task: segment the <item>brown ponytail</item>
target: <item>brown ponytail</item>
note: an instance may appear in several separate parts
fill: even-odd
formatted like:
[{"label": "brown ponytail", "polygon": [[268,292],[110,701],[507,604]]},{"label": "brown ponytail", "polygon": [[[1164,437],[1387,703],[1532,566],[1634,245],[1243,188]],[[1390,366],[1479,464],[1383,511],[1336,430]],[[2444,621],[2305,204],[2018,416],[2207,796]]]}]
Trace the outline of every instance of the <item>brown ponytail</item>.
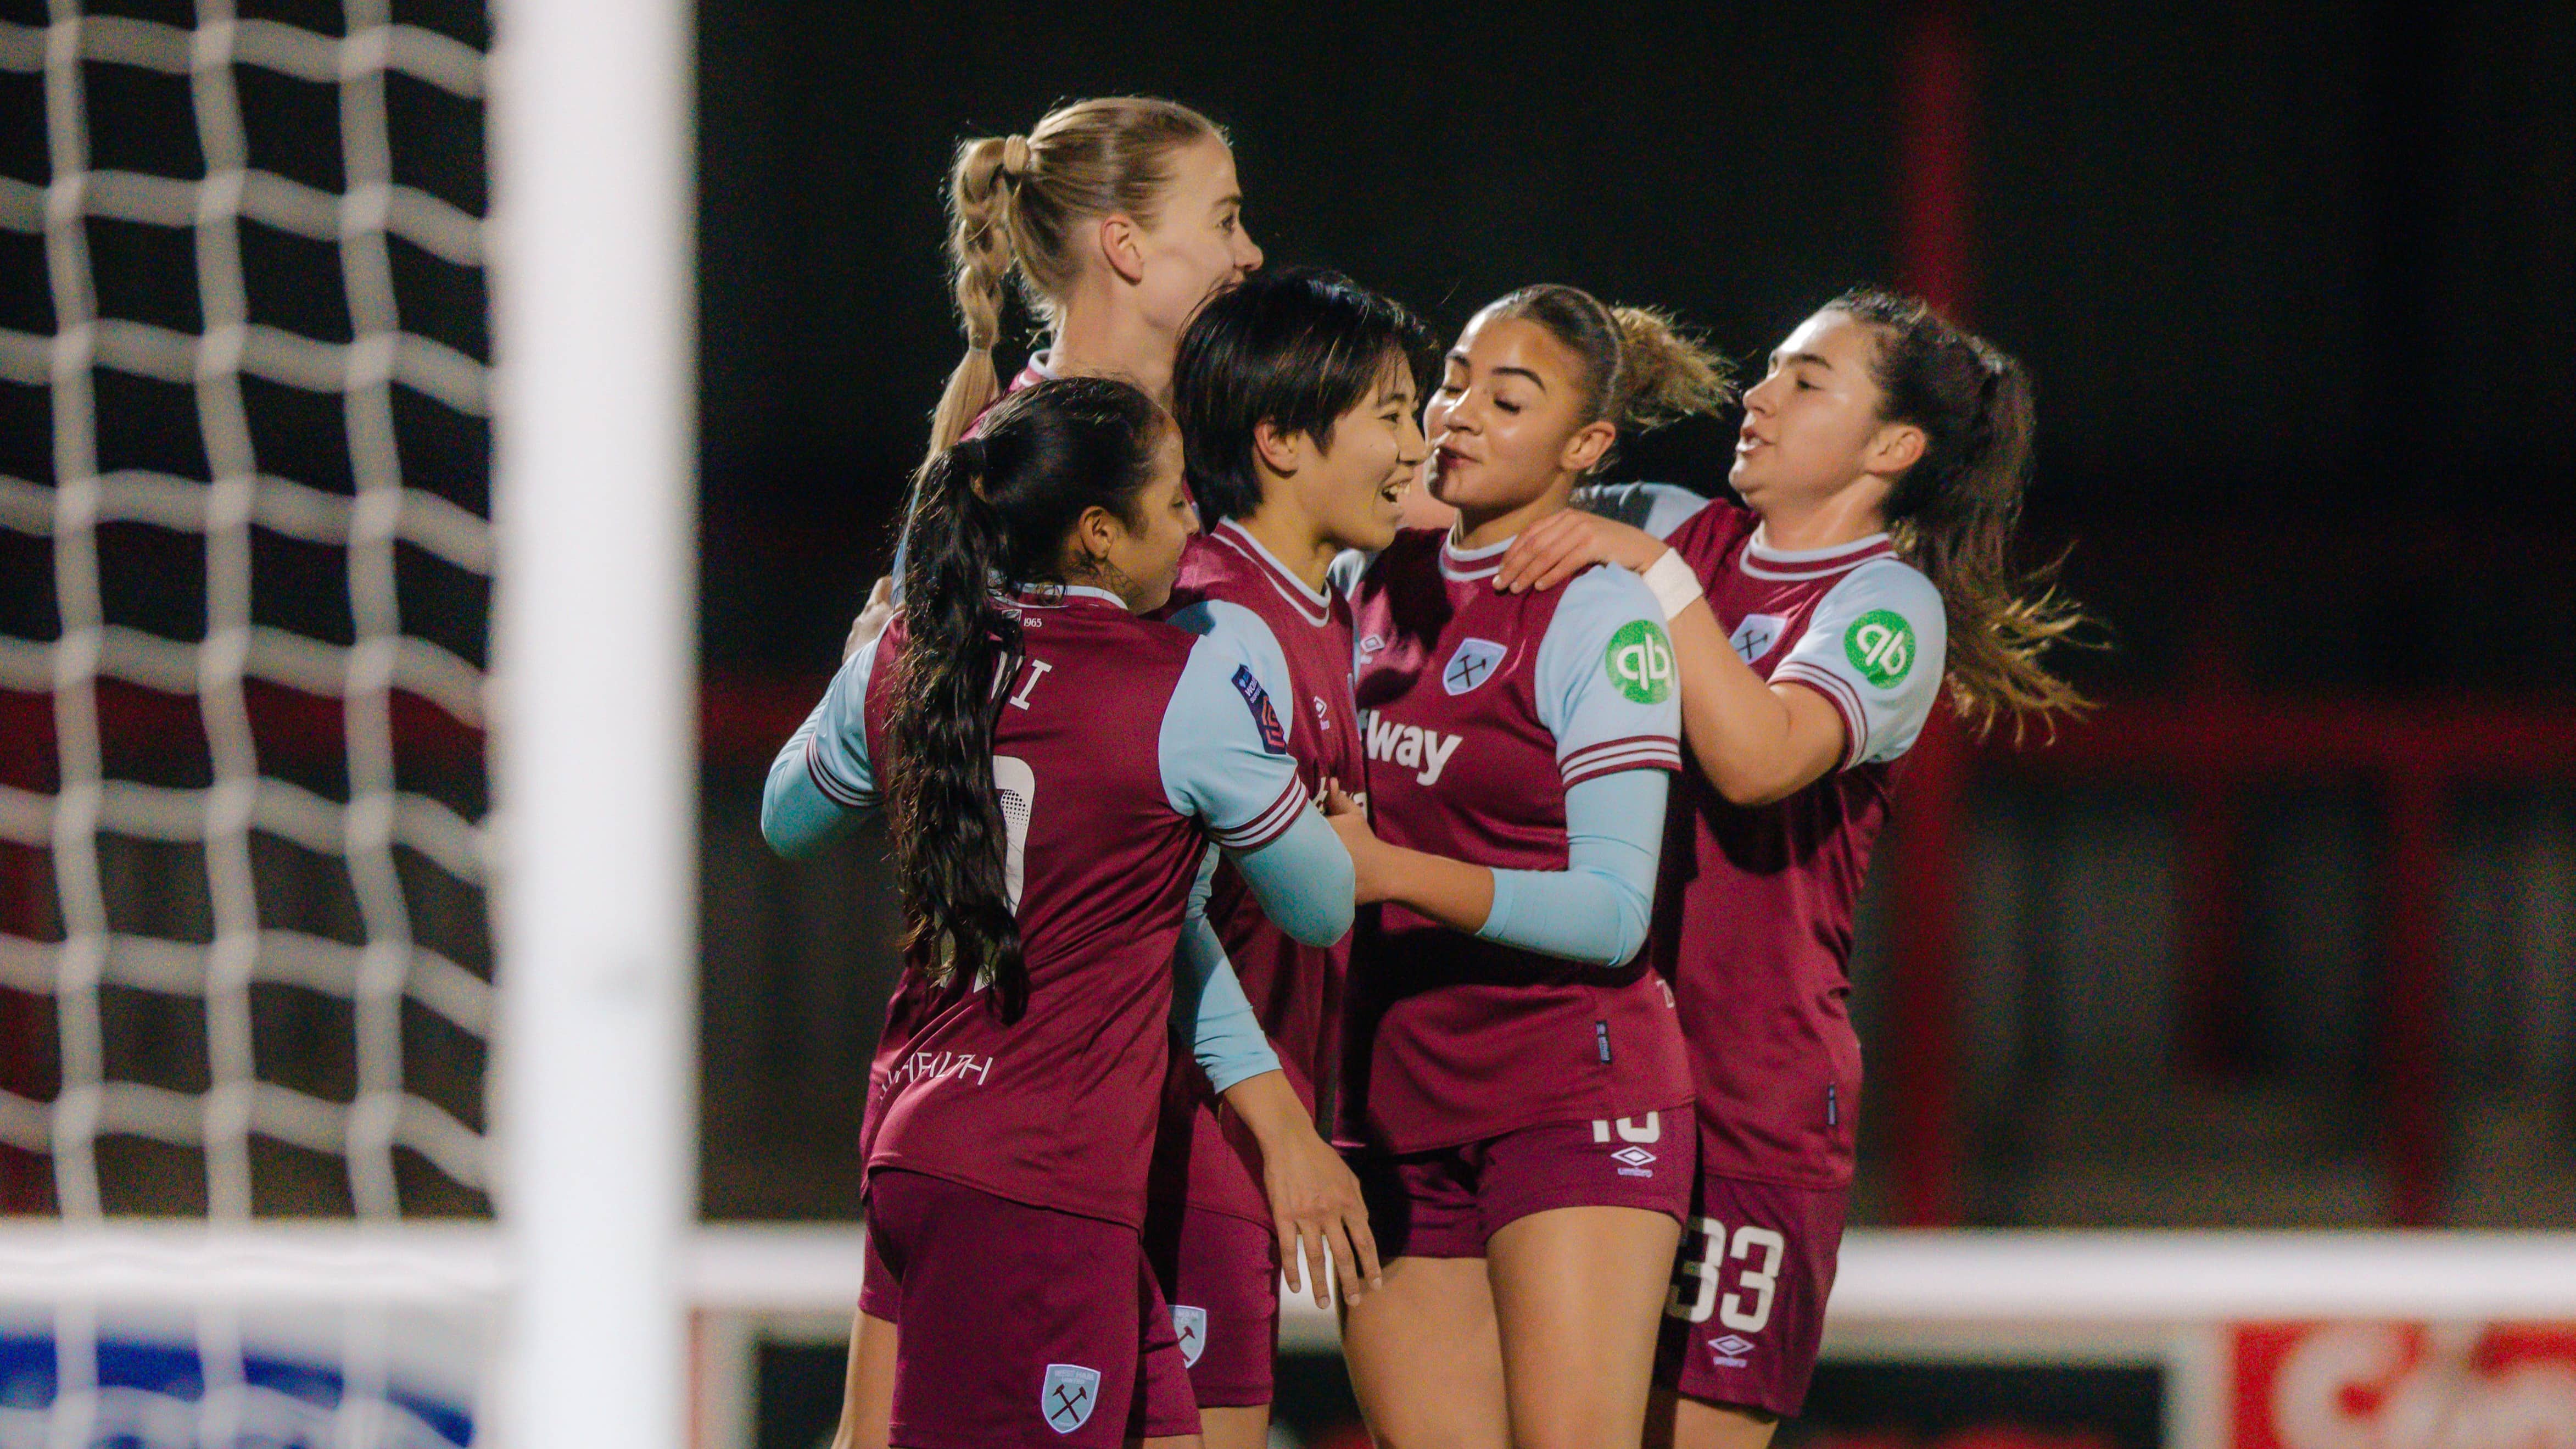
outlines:
[{"label": "brown ponytail", "polygon": [[1000,391],[991,352],[1000,339],[1005,277],[1017,276],[1023,302],[1051,326],[1080,273],[1079,223],[1117,213],[1150,224],[1158,210],[1175,149],[1223,134],[1206,116],[1173,102],[1143,97],[1110,97],[1073,102],[1051,111],[1025,136],[976,138],[960,144],[950,173],[948,253],[954,269],[954,291],[968,350],[952,373],[934,416],[930,451],[933,456],[958,442]]},{"label": "brown ponytail", "polygon": [[1620,337],[1620,389],[1614,417],[1623,426],[1647,430],[1691,416],[1716,412],[1734,399],[1726,361],[1680,330],[1668,314],[1652,309],[1618,305],[1610,309]]},{"label": "brown ponytail", "polygon": [[1919,298],[1859,288],[1826,305],[1876,329],[1879,338],[1872,369],[1883,396],[1881,417],[1922,429],[1926,452],[1892,487],[1882,511],[1897,552],[1932,581],[1944,601],[1948,629],[1947,674],[1954,706],[1965,723],[1980,736],[2009,716],[2017,740],[2027,723],[2083,714],[2092,703],[2040,662],[2049,645],[2072,638],[2093,622],[2052,586],[2056,563],[2029,572],[2015,569],[2010,552],[2031,470],[2035,414],[2029,374],[2017,360],[1948,321]]},{"label": "brown ponytail", "polygon": [[[1515,290],[1486,309],[1488,314],[1523,318],[1541,326],[1586,362],[1584,424],[1607,420],[1624,429],[1649,430],[1689,416],[1715,412],[1735,396],[1724,360],[1678,328],[1668,315],[1652,309],[1608,306],[1583,289],[1560,284],[1539,284]],[[1613,454],[1606,451],[1594,470],[1609,464]]]}]

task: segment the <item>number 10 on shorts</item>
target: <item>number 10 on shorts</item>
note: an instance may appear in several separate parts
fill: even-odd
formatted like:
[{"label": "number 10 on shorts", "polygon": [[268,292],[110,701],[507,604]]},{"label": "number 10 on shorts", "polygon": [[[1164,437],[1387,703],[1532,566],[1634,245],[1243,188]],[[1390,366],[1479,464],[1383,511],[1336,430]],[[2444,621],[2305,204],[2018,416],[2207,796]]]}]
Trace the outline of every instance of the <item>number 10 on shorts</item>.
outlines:
[{"label": "number 10 on shorts", "polygon": [[[1714,1314],[1725,1327],[1745,1332],[1760,1332],[1772,1317],[1777,1277],[1785,1250],[1784,1235],[1773,1229],[1750,1224],[1739,1225],[1730,1237],[1724,1224],[1713,1218],[1699,1217],[1692,1221],[1691,1234],[1697,1240],[1698,1253],[1681,1260],[1666,1305],[1666,1315],[1693,1323],[1705,1322]],[[1729,1263],[1736,1266],[1736,1289],[1722,1291],[1721,1277]]]}]

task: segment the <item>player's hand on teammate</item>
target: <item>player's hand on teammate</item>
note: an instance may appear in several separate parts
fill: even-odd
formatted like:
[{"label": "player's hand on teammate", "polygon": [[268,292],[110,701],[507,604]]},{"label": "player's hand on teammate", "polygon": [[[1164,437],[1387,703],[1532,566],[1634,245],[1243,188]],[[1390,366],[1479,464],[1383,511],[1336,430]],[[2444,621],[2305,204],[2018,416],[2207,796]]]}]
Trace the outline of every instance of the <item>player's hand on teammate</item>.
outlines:
[{"label": "player's hand on teammate", "polygon": [[1666,545],[1646,532],[1622,523],[1573,508],[1549,516],[1523,531],[1506,552],[1494,578],[1496,591],[1516,593],[1555,587],[1595,563],[1612,563],[1642,574],[1666,549]]},{"label": "player's hand on teammate", "polygon": [[1355,904],[1367,905],[1388,899],[1386,850],[1368,823],[1365,808],[1341,788],[1338,780],[1326,779],[1323,805],[1327,818],[1342,841],[1354,864]]},{"label": "player's hand on teammate", "polygon": [[1282,1072],[1273,1071],[1236,1084],[1224,1093],[1226,1102],[1252,1130],[1262,1149],[1266,1193],[1273,1215],[1287,1288],[1291,1293],[1311,1291],[1318,1307],[1331,1307],[1329,1281],[1337,1275],[1343,1303],[1355,1303],[1382,1283],[1382,1272],[1358,1181],[1342,1158],[1317,1134],[1304,1106]]},{"label": "player's hand on teammate", "polygon": [[865,604],[854,620],[845,642],[842,658],[843,663],[876,639],[889,624],[895,612],[893,596],[893,581],[890,575],[881,577],[872,588]]}]

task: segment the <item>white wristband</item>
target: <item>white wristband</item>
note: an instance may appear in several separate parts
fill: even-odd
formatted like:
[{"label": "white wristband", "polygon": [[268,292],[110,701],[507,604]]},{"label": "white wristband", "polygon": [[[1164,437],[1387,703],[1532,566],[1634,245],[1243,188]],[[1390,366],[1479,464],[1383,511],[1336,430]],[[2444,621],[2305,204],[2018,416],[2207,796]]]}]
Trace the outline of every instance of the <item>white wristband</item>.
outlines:
[{"label": "white wristband", "polygon": [[1640,576],[1658,601],[1667,622],[1671,621],[1692,604],[1703,597],[1703,588],[1694,570],[1676,551],[1668,548]]}]

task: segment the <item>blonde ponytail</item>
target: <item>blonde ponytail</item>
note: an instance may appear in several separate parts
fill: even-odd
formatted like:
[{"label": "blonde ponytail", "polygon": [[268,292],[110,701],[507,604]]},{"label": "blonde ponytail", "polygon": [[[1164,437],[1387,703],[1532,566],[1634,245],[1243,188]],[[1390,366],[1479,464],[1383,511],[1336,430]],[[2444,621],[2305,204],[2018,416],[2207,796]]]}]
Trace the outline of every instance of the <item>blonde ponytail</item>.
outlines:
[{"label": "blonde ponytail", "polygon": [[955,297],[968,350],[951,375],[934,415],[930,451],[933,457],[958,442],[1000,393],[1000,379],[991,355],[1000,338],[1006,279],[1017,277],[1024,303],[1051,325],[1081,272],[1080,222],[1120,212],[1151,224],[1170,179],[1172,154],[1185,145],[1224,134],[1202,114],[1173,102],[1143,97],[1109,97],[1072,102],[1048,113],[1027,135],[976,138],[960,144],[951,172],[948,206]]},{"label": "blonde ponytail", "polygon": [[1649,430],[1688,417],[1716,412],[1735,398],[1725,360],[1682,331],[1668,314],[1649,308],[1617,306],[1609,309],[1620,336],[1619,396],[1613,400],[1613,417],[1623,426]]},{"label": "blonde ponytail", "polygon": [[934,415],[930,452],[934,457],[955,444],[999,394],[999,380],[992,353],[999,340],[1005,281],[1016,259],[1011,212],[1020,170],[1025,170],[1028,147],[1025,137],[985,137],[960,144],[952,170],[949,191],[949,255],[954,267],[954,294],[967,342],[967,352],[950,375]]}]

